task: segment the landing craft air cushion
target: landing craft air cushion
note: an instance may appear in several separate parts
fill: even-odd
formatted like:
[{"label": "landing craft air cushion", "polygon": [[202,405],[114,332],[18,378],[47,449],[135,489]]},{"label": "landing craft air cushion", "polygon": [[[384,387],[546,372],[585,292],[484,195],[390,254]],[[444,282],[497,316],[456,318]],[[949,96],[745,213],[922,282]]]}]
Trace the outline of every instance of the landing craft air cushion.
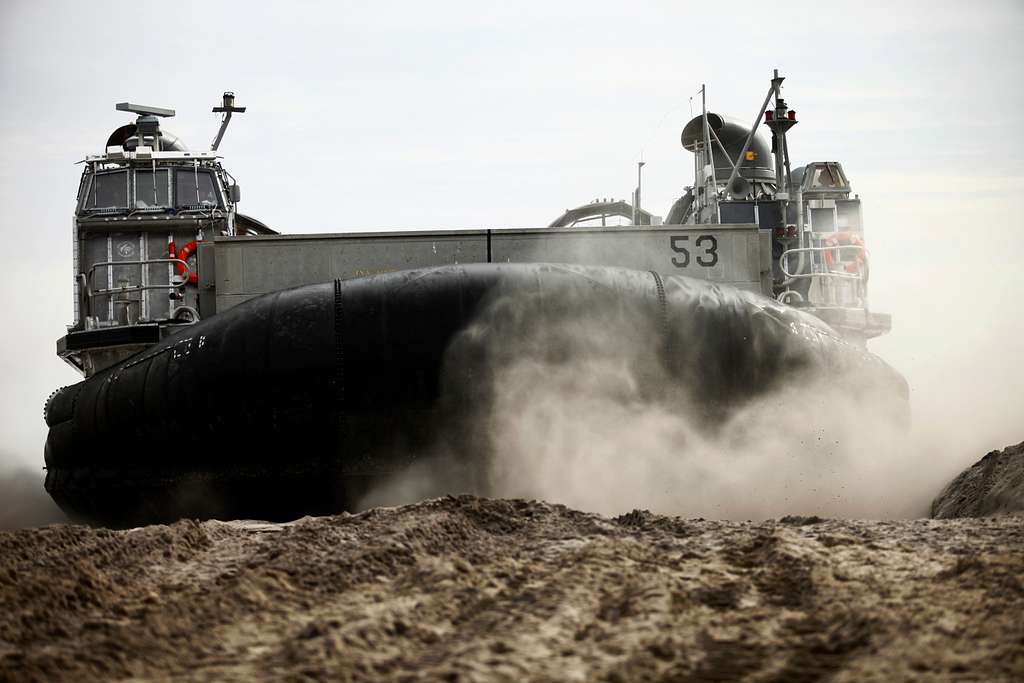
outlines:
[{"label": "landing craft air cushion", "polygon": [[[474,348],[463,332],[503,298],[522,297],[542,311],[533,324],[550,324],[552,315],[571,310],[627,311],[632,329],[650,329],[645,342],[662,375],[691,391],[712,424],[733,407],[799,373],[853,373],[906,399],[903,378],[865,349],[866,340],[889,330],[889,316],[868,310],[868,264],[860,208],[839,162],[816,162],[791,170],[786,132],[798,121],[783,99],[777,72],[752,128],[707,110],[683,126],[682,145],[694,155],[695,183],[672,205],[664,221],[641,208],[639,182],[632,202],[599,201],[571,209],[545,228],[282,235],[238,211],[241,191],[216,154],[232,114],[245,111],[228,92],[215,110],[225,116],[209,151],[193,152],[159,123],[174,111],[125,103],[116,106],[138,117],[111,134],[104,154],[86,157],[75,214],[74,253],[75,319],[57,345],[58,354],[86,378],[54,393],[47,402],[46,489],[73,516],[114,524],[192,517],[253,517],[280,519],[352,508],[366,487],[406,466],[451,434],[466,435],[487,378],[486,349]],[[469,438],[466,469],[472,471],[482,443]],[[756,130],[761,122],[771,131],[770,143]],[[607,226],[617,217],[631,224]]]}]

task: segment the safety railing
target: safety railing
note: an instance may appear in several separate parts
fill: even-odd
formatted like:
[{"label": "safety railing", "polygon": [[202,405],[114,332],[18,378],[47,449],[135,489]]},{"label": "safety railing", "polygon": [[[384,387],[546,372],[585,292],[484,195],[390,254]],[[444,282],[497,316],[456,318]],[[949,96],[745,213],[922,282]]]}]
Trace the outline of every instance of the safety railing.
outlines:
[{"label": "safety railing", "polygon": [[[182,299],[182,290],[188,283],[191,270],[186,260],[179,258],[162,258],[156,259],[96,262],[86,274],[80,274],[79,285],[84,291],[80,296],[80,304],[88,317],[95,310],[94,301],[99,297],[109,297],[110,315],[111,322],[119,321],[115,324],[134,324],[145,308],[143,296],[131,297],[132,293],[150,290],[170,290],[172,299]],[[145,267],[164,264],[177,266],[178,274],[170,277],[168,284],[143,285],[144,278],[137,284],[129,284],[129,280],[121,280],[120,286],[95,288],[95,277],[97,270],[119,267]],[[171,310],[171,319],[177,319],[179,310],[186,309],[192,318],[192,322],[198,321],[198,315],[191,307],[180,307]],[[132,306],[139,306],[133,317]]]},{"label": "safety railing", "polygon": [[[158,289],[165,290],[171,290],[184,288],[188,282],[191,271],[186,260],[176,258],[139,260],[129,261],[108,261],[95,263],[88,272],[86,278],[87,295],[90,301],[96,297]],[[135,266],[147,266],[160,264],[177,264],[179,272],[178,283],[172,280],[168,284],[150,285],[131,285],[94,289],[94,276],[97,269],[102,267]]]},{"label": "safety railing", "polygon": [[[866,248],[861,244],[838,245],[834,244],[829,246],[796,248],[784,251],[779,258],[779,267],[786,285],[795,281],[811,279],[811,284],[804,295],[787,287],[776,299],[783,303],[800,305],[804,303],[817,307],[835,307],[853,310],[865,310],[867,305],[866,287],[869,273]],[[855,262],[843,261],[840,255],[844,252],[856,252]],[[790,270],[791,259],[794,255],[799,258],[795,273]],[[815,258],[814,254],[825,254],[825,259]],[[810,267],[805,267],[805,262],[810,259]],[[836,263],[843,269],[834,269]]]},{"label": "safety railing", "polygon": [[784,251],[779,258],[780,270],[787,280],[819,277],[865,281],[867,276],[866,268],[861,268],[855,273],[827,270],[816,270],[812,260],[812,266],[809,272],[803,273],[791,273],[788,268],[788,260],[791,255],[803,256],[807,254],[855,250],[866,257],[865,247],[861,245],[836,245],[827,247],[803,247]]}]

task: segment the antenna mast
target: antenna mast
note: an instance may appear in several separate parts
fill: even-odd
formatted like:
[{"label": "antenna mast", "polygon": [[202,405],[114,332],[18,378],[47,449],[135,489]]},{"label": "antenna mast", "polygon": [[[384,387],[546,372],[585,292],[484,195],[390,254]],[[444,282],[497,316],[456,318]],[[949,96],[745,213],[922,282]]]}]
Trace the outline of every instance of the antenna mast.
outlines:
[{"label": "antenna mast", "polygon": [[640,225],[641,198],[642,176],[642,169],[646,162],[640,160],[637,165],[637,175],[638,179],[636,189],[634,193],[633,210],[633,214],[632,219],[633,225]]},{"label": "antenna mast", "polygon": [[778,193],[783,193],[787,200],[791,184],[790,162],[786,135],[788,130],[797,123],[795,110],[790,110],[782,97],[780,87],[785,77],[779,76],[776,68],[772,82],[772,89],[775,100],[775,109],[764,111],[765,123],[773,132],[773,151],[775,155],[775,166],[778,189]]},{"label": "antenna mast", "polygon": [[234,106],[234,92],[227,91],[223,93],[222,105],[211,110],[216,113],[223,112],[224,116],[217,134],[211,146],[211,151],[217,151],[225,133],[232,116],[233,112],[244,113],[247,107],[238,107]]}]

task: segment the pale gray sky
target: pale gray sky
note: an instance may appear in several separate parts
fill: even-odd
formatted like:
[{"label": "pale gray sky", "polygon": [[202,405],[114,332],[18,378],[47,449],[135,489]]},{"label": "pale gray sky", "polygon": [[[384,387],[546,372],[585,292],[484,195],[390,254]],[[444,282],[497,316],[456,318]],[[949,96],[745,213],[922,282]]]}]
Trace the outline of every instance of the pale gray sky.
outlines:
[{"label": "pale gray sky", "polygon": [[871,347],[908,376],[918,419],[940,423],[971,459],[985,450],[1024,439],[1024,273],[1020,135],[1024,120],[1024,11],[1018,2],[860,2],[845,10],[826,2],[785,2],[787,17],[775,20],[764,2],[660,2],[226,2],[53,2],[0,0],[0,226],[6,253],[0,272],[0,311],[6,324],[0,350],[0,462],[41,465],[43,401],[51,390],[78,377],[54,356],[54,344],[71,318],[71,225],[81,157],[100,151],[109,131],[130,119],[112,109],[124,100],[177,108],[178,116],[166,125],[194,148],[208,147],[218,122],[209,109],[228,88],[249,111],[235,120],[222,147],[227,167],[244,187],[243,210],[284,232],[322,232],[373,229],[545,225],[564,209],[600,196],[629,197],[638,156],[645,158],[645,207],[663,215],[691,178],[692,161],[677,142],[696,90],[706,81],[712,109],[751,120],[776,66],[788,78],[784,94],[802,121],[790,136],[795,161],[840,160],[865,203],[874,308],[894,314],[894,331]]}]

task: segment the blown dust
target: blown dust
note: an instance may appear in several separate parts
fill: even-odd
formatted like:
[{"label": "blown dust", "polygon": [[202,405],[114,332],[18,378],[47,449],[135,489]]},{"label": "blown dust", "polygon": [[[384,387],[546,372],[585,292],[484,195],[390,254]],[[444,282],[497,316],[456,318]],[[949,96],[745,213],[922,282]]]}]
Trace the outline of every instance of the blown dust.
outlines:
[{"label": "blown dust", "polygon": [[[885,397],[854,392],[843,378],[823,376],[771,387],[714,421],[701,408],[701,388],[666,384],[649,342],[653,331],[622,311],[564,315],[534,325],[537,307],[506,299],[457,339],[450,362],[481,362],[481,382],[460,408],[469,418],[418,463],[368,494],[363,512],[286,523],[192,521],[120,531],[65,525],[0,533],[0,680],[124,680],[773,681],[1019,680],[1024,674],[1024,527],[1019,516],[925,520],[930,500],[957,473],[936,432],[903,424]],[[464,456],[475,449],[489,454],[482,467],[466,469]]]},{"label": "blown dust", "polygon": [[[501,498],[532,498],[562,503],[578,509],[615,515],[639,508],[666,514],[736,520],[764,519],[792,514],[853,518],[909,518],[927,515],[931,499],[961,468],[942,441],[944,431],[925,423],[906,424],[904,402],[889,390],[860,384],[860,372],[837,374],[819,366],[784,372],[762,386],[750,381],[745,402],[730,405],[727,411],[708,411],[708,397],[714,394],[700,356],[687,356],[689,366],[670,374],[664,363],[664,353],[686,354],[660,347],[659,321],[629,308],[607,305],[615,297],[600,293],[561,293],[557,302],[533,296],[505,296],[495,301],[450,345],[447,361],[459,378],[478,377],[477,387],[448,386],[443,394],[461,396],[454,412],[469,418],[429,456],[369,494],[362,507],[403,504],[460,491]],[[489,453],[484,469],[466,478],[466,463],[480,461],[479,453]],[[682,339],[702,332],[684,329]]]}]

